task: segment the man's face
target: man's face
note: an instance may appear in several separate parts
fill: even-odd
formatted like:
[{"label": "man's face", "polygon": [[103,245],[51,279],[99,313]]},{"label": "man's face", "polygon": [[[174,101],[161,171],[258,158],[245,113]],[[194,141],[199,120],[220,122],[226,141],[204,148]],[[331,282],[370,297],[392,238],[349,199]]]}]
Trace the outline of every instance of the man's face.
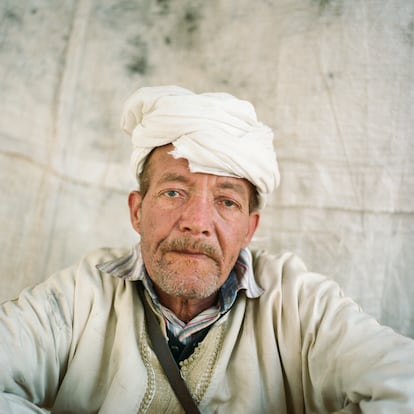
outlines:
[{"label": "man's face", "polygon": [[258,224],[259,212],[249,212],[249,183],[244,179],[225,177],[199,173],[191,173],[188,168],[188,162],[184,159],[174,159],[169,153],[174,148],[169,145],[157,149],[152,153],[148,168],[150,179],[147,193],[143,197],[137,192],[131,193],[129,199],[132,224],[141,237],[141,247],[144,262],[149,275],[157,288],[169,295],[177,297],[199,299],[210,297],[219,289],[228,276],[237,259],[240,250],[249,243]]}]

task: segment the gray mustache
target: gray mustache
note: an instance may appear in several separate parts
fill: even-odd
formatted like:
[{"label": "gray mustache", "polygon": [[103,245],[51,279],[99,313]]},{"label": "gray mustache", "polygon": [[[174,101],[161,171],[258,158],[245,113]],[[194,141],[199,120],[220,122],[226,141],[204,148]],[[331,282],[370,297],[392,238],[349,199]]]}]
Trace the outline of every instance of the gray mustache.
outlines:
[{"label": "gray mustache", "polygon": [[201,241],[186,239],[175,239],[177,240],[165,241],[161,243],[160,248],[162,253],[166,253],[169,251],[190,251],[192,252],[206,255],[213,259],[214,261],[219,262],[220,255],[218,249],[217,249],[209,244]]}]

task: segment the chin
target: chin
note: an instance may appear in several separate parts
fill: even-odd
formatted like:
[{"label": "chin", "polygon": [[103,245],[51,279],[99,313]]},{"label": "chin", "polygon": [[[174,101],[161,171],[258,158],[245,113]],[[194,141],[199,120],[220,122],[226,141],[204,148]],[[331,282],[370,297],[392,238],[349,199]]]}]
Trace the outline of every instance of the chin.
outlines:
[{"label": "chin", "polygon": [[210,277],[205,277],[203,278],[199,275],[195,277],[184,276],[184,280],[182,275],[178,279],[173,278],[163,281],[158,285],[162,290],[171,296],[180,297],[188,299],[204,299],[209,297],[215,293],[218,289],[218,281],[216,277],[212,278],[210,273]]}]

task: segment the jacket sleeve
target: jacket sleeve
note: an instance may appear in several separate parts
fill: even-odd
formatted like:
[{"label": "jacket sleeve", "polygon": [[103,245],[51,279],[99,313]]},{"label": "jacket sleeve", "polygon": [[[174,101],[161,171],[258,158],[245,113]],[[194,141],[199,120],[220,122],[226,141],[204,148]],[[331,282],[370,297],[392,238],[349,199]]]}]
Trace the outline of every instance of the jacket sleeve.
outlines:
[{"label": "jacket sleeve", "polygon": [[310,412],[322,412],[317,409],[321,405],[329,412],[376,413],[414,413],[414,341],[398,334],[391,329],[380,325],[376,320],[362,311],[351,299],[344,297],[341,290],[336,283],[319,275],[306,273],[300,278],[300,287],[298,291],[298,306],[301,324],[302,350],[301,352],[304,394],[307,408]]},{"label": "jacket sleeve", "polygon": [[66,368],[72,328],[72,308],[74,284],[71,270],[65,270],[33,288],[24,289],[18,299],[3,303],[0,307],[0,413],[38,413],[43,412],[39,407],[51,407],[58,389],[62,374]]}]

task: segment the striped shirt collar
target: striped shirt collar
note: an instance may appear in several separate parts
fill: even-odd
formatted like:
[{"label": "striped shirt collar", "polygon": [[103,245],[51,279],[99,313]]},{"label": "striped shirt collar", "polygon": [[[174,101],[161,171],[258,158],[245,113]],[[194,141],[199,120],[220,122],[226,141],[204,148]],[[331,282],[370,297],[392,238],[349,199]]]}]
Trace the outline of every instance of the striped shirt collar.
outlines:
[{"label": "striped shirt collar", "polygon": [[[223,285],[220,291],[222,306],[226,308],[234,302],[233,294],[245,289],[247,298],[256,298],[262,295],[263,289],[257,283],[254,277],[252,261],[252,255],[249,248],[241,249],[239,256],[233,269],[228,278]],[[145,267],[142,259],[140,243],[138,243],[125,255],[115,259],[96,265],[97,269],[120,279],[134,281],[143,280],[147,277]]]}]

